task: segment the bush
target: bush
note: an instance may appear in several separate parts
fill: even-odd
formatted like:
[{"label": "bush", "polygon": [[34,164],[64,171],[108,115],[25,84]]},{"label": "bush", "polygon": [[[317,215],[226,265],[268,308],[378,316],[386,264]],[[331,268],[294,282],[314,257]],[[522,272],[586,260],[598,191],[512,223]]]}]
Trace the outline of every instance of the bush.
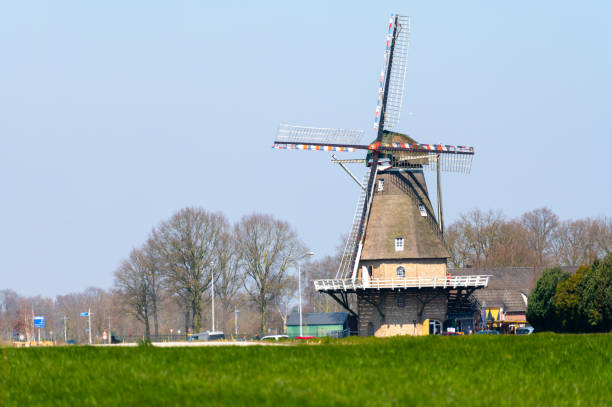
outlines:
[{"label": "bush", "polygon": [[570,274],[557,267],[545,270],[537,282],[534,290],[529,299],[526,315],[528,322],[538,331],[558,330],[560,325],[555,306],[557,287],[559,283],[567,280]]},{"label": "bush", "polygon": [[590,266],[583,265],[578,268],[575,273],[565,280],[559,283],[556,290],[555,301],[556,312],[561,330],[569,332],[579,332],[586,330],[584,314],[581,307],[583,288],[583,283],[584,275],[590,271]]},{"label": "bush", "polygon": [[612,252],[609,252],[602,261],[595,260],[592,265],[584,265],[579,267],[573,275],[564,272],[557,268],[545,270],[538,281],[529,301],[527,309],[527,319],[537,331],[543,331],[550,330],[558,332],[609,332],[612,328]]},{"label": "bush", "polygon": [[606,332],[612,329],[612,252],[610,251],[602,261],[595,261],[588,273],[584,275],[581,303],[581,310],[586,320],[587,330],[591,332]]}]

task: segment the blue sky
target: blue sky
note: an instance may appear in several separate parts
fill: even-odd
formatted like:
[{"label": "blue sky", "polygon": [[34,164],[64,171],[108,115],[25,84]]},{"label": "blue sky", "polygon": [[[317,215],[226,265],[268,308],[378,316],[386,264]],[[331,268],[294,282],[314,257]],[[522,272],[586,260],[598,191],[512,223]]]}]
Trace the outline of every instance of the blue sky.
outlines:
[{"label": "blue sky", "polygon": [[318,257],[332,253],[352,219],[358,188],[323,152],[276,151],[270,148],[279,122],[317,126],[365,129],[370,140],[388,16],[393,12],[412,16],[412,34],[404,109],[399,129],[423,143],[474,145],[476,154],[471,175],[443,175],[446,224],[472,208],[501,209],[510,217],[546,205],[565,219],[612,214],[611,142],[612,91],[611,2],[405,2],[254,2],[51,1],[47,2],[4,2],[0,7],[0,187],[0,288],[11,288],[28,295],[53,295],[82,290],[88,286],[111,287],[113,271],[130,250],[142,243],[153,226],[185,205],[223,211],[233,222],[254,211],[270,213],[293,224]]}]

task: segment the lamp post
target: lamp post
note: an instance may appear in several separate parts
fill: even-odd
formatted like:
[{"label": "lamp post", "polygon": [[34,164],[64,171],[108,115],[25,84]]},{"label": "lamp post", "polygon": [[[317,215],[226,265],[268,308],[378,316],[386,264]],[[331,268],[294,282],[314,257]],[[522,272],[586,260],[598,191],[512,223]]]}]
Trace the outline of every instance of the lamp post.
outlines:
[{"label": "lamp post", "polygon": [[315,252],[309,251],[298,258],[296,261],[298,269],[298,280],[299,302],[299,327],[300,337],[304,336],[303,335],[303,330],[302,309],[302,304],[301,281],[301,275],[300,264],[299,260],[300,260],[308,256],[313,256]]}]

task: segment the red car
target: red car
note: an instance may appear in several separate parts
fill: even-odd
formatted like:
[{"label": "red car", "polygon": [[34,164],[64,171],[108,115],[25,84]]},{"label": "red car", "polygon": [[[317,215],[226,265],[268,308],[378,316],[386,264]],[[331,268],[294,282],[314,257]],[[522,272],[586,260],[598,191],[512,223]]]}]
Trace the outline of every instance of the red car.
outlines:
[{"label": "red car", "polygon": [[296,337],[295,338],[295,339],[302,340],[316,339],[316,337],[312,336],[298,336]]}]

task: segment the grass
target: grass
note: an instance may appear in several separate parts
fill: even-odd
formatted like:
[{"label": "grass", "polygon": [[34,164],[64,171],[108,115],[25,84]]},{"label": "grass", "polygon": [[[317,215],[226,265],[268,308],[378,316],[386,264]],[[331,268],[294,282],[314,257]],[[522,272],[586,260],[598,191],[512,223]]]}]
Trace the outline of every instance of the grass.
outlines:
[{"label": "grass", "polygon": [[612,405],[612,335],[567,335],[539,334],[527,336],[498,336],[394,338],[385,339],[354,338],[315,345],[242,347],[154,348],[149,347],[131,348],[71,347],[21,349],[3,348],[0,371],[0,406],[27,405],[182,405],[271,405],[336,405],[340,406],[375,405],[540,405]]}]

